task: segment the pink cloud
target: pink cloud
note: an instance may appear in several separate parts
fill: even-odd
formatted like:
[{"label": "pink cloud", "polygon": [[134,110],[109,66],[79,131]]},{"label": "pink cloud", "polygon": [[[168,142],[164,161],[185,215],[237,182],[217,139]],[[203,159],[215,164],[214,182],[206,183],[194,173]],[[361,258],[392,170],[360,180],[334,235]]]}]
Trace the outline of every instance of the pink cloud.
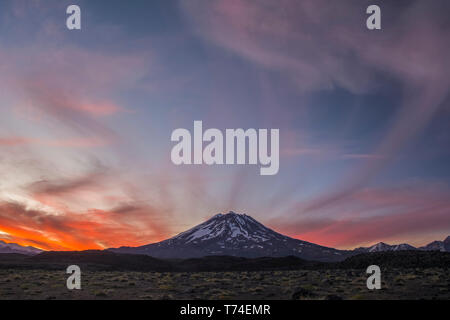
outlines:
[{"label": "pink cloud", "polygon": [[61,147],[76,148],[87,148],[105,146],[110,142],[99,138],[78,138],[56,139],[40,138],[18,137],[4,137],[0,139],[0,146],[8,147],[21,146],[33,145],[38,146]]},{"label": "pink cloud", "polygon": [[[395,240],[405,242],[410,242],[417,245],[424,245],[416,240],[422,238],[422,235],[430,232],[439,233],[443,236],[450,232],[450,190],[443,185],[420,186],[414,185],[395,188],[374,189],[367,188],[354,193],[350,196],[328,205],[321,205],[322,211],[314,216],[285,219],[281,217],[268,222],[273,226],[281,231],[304,240],[330,246],[349,248],[381,241]],[[308,207],[307,203],[303,204]]]},{"label": "pink cloud", "polygon": [[104,116],[111,115],[123,110],[121,107],[116,105],[116,104],[109,102],[101,102],[97,103],[83,103],[79,105],[79,109],[95,116]]},{"label": "pink cloud", "polygon": [[20,137],[2,137],[4,138],[0,138],[0,146],[19,146],[28,144],[33,141],[31,139]]},{"label": "pink cloud", "polygon": [[106,141],[118,140],[118,136],[114,130],[108,127],[102,119],[107,116],[114,116],[119,113],[130,112],[127,108],[117,101],[122,91],[131,86],[138,85],[141,78],[148,72],[151,65],[147,56],[128,54],[104,54],[90,50],[68,46],[55,48],[30,43],[19,50],[15,48],[2,48],[0,55],[0,85],[8,90],[14,99],[14,104],[10,107],[15,108],[16,114],[26,119],[28,114],[32,114],[33,119],[43,123],[56,118],[58,124],[88,137],[92,136],[99,140]]}]

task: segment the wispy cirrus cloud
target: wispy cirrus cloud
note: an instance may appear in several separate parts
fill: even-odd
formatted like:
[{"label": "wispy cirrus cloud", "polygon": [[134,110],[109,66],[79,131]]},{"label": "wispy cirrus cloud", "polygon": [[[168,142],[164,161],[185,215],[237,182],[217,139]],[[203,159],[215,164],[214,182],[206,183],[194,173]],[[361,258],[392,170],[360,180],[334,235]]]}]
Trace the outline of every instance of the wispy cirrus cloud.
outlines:
[{"label": "wispy cirrus cloud", "polygon": [[343,157],[341,158],[346,159],[381,159],[385,157],[383,155],[371,154],[345,154],[341,156]]},{"label": "wispy cirrus cloud", "polygon": [[287,0],[279,2],[266,1],[250,2],[241,0],[202,2],[202,1],[179,2],[195,32],[207,41],[233,52],[264,68],[284,74],[303,92],[314,92],[340,87],[356,94],[371,92],[377,89],[377,82],[382,73],[396,80],[404,95],[398,112],[378,143],[371,152],[364,155],[347,155],[343,157],[364,160],[348,177],[333,187],[333,191],[320,195],[315,205],[303,210],[320,210],[319,204],[328,204],[349,196],[365,185],[391,161],[431,120],[441,107],[449,92],[450,76],[445,70],[450,68],[449,62],[450,46],[447,40],[450,29],[447,16],[443,12],[450,7],[447,1],[437,1],[431,6],[421,1],[412,1],[406,9],[395,4],[384,4],[382,8],[396,14],[383,18],[383,31],[370,33],[364,26],[365,10],[368,4],[357,1],[336,2],[324,1],[301,1]]},{"label": "wispy cirrus cloud", "polygon": [[[357,245],[368,245],[380,241],[406,242],[413,234],[415,238],[410,242],[414,245],[422,245],[426,244],[420,239],[431,239],[427,234],[433,234],[445,238],[450,226],[450,190],[443,183],[433,185],[412,185],[393,188],[367,188],[354,192],[349,197],[339,199],[332,203],[320,205],[322,212],[314,216],[302,217],[287,220],[282,218],[273,219],[270,222],[276,229],[302,239],[320,244],[345,248],[351,248]],[[299,212],[304,210],[298,207]]]},{"label": "wispy cirrus cloud", "polygon": [[15,137],[0,137],[0,146],[6,147],[23,146],[29,145],[42,146],[58,147],[77,148],[87,148],[106,145],[108,142],[100,139],[94,138],[80,138],[58,139],[39,138]]},{"label": "wispy cirrus cloud", "polygon": [[[119,103],[115,102],[117,98],[116,94],[124,83],[137,81],[143,69],[143,61],[135,57],[119,56],[106,56],[80,49],[66,48],[53,51],[34,48],[38,52],[36,59],[40,63],[26,66],[27,56],[22,53],[15,54],[13,50],[6,53],[8,57],[5,61],[16,61],[5,66],[6,71],[0,78],[0,83],[23,97],[22,101],[16,101],[14,106],[17,115],[26,117],[27,113],[34,113],[36,118],[51,117],[71,129],[84,134],[92,134],[107,139],[113,139],[116,135],[100,118],[110,116],[129,111]],[[47,51],[48,55],[42,52]]]},{"label": "wispy cirrus cloud", "polygon": [[16,146],[25,145],[30,143],[34,140],[32,139],[20,137],[3,137],[1,138],[0,139],[0,146]]}]

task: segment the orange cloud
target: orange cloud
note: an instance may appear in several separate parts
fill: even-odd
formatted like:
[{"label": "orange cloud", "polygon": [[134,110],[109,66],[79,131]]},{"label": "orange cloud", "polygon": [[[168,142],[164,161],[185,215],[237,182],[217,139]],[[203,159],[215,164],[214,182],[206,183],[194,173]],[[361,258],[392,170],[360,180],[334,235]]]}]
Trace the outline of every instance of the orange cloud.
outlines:
[{"label": "orange cloud", "polygon": [[91,210],[81,213],[66,212],[60,215],[49,214],[45,212],[36,210],[28,210],[22,205],[15,203],[4,203],[0,203],[0,230],[9,236],[0,239],[24,245],[36,246],[45,250],[74,250],[101,249],[125,245],[132,246],[139,246],[164,239],[169,233],[165,223],[158,216],[158,212],[149,207],[128,206],[107,211],[99,210]]}]

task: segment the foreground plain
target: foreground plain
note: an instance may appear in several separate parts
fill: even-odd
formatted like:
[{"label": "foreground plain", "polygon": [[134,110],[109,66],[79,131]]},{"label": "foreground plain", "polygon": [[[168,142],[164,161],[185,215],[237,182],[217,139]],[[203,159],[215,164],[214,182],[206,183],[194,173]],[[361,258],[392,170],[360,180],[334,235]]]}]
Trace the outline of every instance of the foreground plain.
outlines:
[{"label": "foreground plain", "polygon": [[382,271],[382,290],[367,290],[366,283],[367,277],[363,270],[353,269],[272,271],[196,272],[141,272],[119,271],[88,271],[82,273],[82,289],[70,291],[66,287],[67,274],[62,270],[26,270],[0,269],[0,300],[19,299],[149,299],[153,300],[184,299],[305,299],[422,299],[450,299],[450,280],[446,268],[404,269],[391,268]]}]

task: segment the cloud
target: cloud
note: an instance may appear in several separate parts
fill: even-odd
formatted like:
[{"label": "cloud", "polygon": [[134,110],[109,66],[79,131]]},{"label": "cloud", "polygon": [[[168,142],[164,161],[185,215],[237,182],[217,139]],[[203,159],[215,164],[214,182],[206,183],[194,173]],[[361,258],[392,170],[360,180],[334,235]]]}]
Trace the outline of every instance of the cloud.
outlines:
[{"label": "cloud", "polygon": [[[125,178],[126,174],[118,172],[94,159],[83,165],[85,174],[79,174],[50,171],[42,171],[42,178],[19,188],[15,193],[0,193],[0,239],[4,239],[24,245],[31,245],[50,250],[71,250],[100,249],[125,245],[138,246],[163,240],[173,234],[171,218],[173,199],[169,198],[171,203],[152,202],[149,196],[153,193],[147,184],[146,189],[134,181],[130,181],[132,177]],[[157,183],[151,187],[160,187]]]},{"label": "cloud", "polygon": [[102,146],[108,144],[108,142],[98,138],[79,138],[57,139],[51,139],[23,137],[0,137],[0,146],[6,147],[25,146],[29,145],[44,146],[57,147],[80,148],[86,148]]},{"label": "cloud", "polygon": [[[450,8],[448,1],[436,1],[432,2],[413,1],[405,8],[395,4],[383,4],[382,11],[390,14],[383,14],[383,30],[379,32],[367,30],[365,26],[365,10],[368,4],[358,1],[335,2],[316,0],[251,1],[239,0],[209,1],[194,0],[186,2],[181,0],[180,5],[194,31],[205,40],[230,51],[270,71],[277,72],[290,79],[303,94],[340,87],[356,94],[372,92],[379,88],[378,81],[385,78],[394,79],[403,94],[402,104],[380,142],[370,154],[385,156],[358,157],[365,160],[345,179],[333,187],[333,191],[321,195],[316,202],[299,214],[320,209],[322,205],[327,205],[350,195],[365,185],[391,162],[393,158],[425,128],[443,105],[450,89],[449,61],[450,45],[447,40],[450,29],[446,13]],[[292,150],[288,154],[296,153]]]},{"label": "cloud", "polygon": [[33,140],[31,139],[20,137],[8,137],[6,138],[0,138],[0,146],[19,146],[28,144]]},{"label": "cloud", "polygon": [[281,71],[291,77],[301,91],[307,91],[317,89],[326,89],[338,84],[354,91],[364,91],[371,81],[371,77],[364,73],[366,67],[337,39],[336,35],[353,26],[358,19],[357,8],[353,5],[320,1],[281,1],[277,2],[269,1],[250,2],[241,0],[203,2],[195,0],[179,3],[197,33],[209,41],[234,52],[250,60],[271,70]]},{"label": "cloud", "polygon": [[286,148],[281,151],[282,156],[288,156],[288,157],[292,156],[296,156],[315,155],[319,155],[325,152],[323,150],[319,148]]},{"label": "cloud", "polygon": [[2,202],[0,206],[0,230],[8,235],[8,241],[18,243],[22,245],[38,245],[41,249],[52,250],[74,250],[99,249],[124,245],[124,238],[127,245],[135,246],[142,245],[155,241],[162,240],[169,232],[166,224],[160,217],[160,213],[150,206],[134,205],[128,204],[126,210],[118,208],[109,211],[93,209],[82,213],[66,212],[59,215],[51,214],[37,210],[31,210],[18,203]]},{"label": "cloud", "polygon": [[380,159],[385,157],[381,155],[371,154],[345,154],[341,156],[343,157],[341,158],[346,159]]},{"label": "cloud", "polygon": [[[450,190],[444,185],[438,184],[436,185],[414,185],[395,188],[367,188],[360,190],[345,198],[338,200],[327,206],[322,206],[322,211],[320,215],[293,219],[277,218],[269,222],[276,229],[301,239],[325,245],[342,247],[346,248],[364,244],[372,244],[379,241],[385,241],[392,239],[403,241],[410,238],[420,239],[422,234],[439,232],[444,236],[450,229]],[[415,244],[424,245],[416,241]]]},{"label": "cloud", "polygon": [[[12,46],[1,45],[0,56],[0,85],[7,91],[12,103],[4,106],[5,110],[10,109],[14,111],[14,115],[23,120],[29,120],[34,126],[41,130],[49,126],[55,127],[66,133],[75,131],[79,139],[94,139],[103,143],[110,143],[120,141],[119,136],[114,128],[108,127],[108,119],[121,114],[129,114],[133,111],[126,108],[119,100],[120,94],[130,86],[137,85],[142,77],[148,72],[150,67],[149,58],[138,54],[115,54],[100,52],[67,44],[58,46],[47,41],[43,43],[34,43],[33,41],[19,48]],[[71,142],[79,145],[85,143],[80,140]]]},{"label": "cloud", "polygon": [[83,189],[92,188],[98,188],[104,175],[99,172],[94,172],[94,173],[83,176],[82,177],[69,180],[65,180],[58,182],[43,180],[32,183],[28,188],[32,193],[34,195],[55,195],[57,196],[75,192]]}]

